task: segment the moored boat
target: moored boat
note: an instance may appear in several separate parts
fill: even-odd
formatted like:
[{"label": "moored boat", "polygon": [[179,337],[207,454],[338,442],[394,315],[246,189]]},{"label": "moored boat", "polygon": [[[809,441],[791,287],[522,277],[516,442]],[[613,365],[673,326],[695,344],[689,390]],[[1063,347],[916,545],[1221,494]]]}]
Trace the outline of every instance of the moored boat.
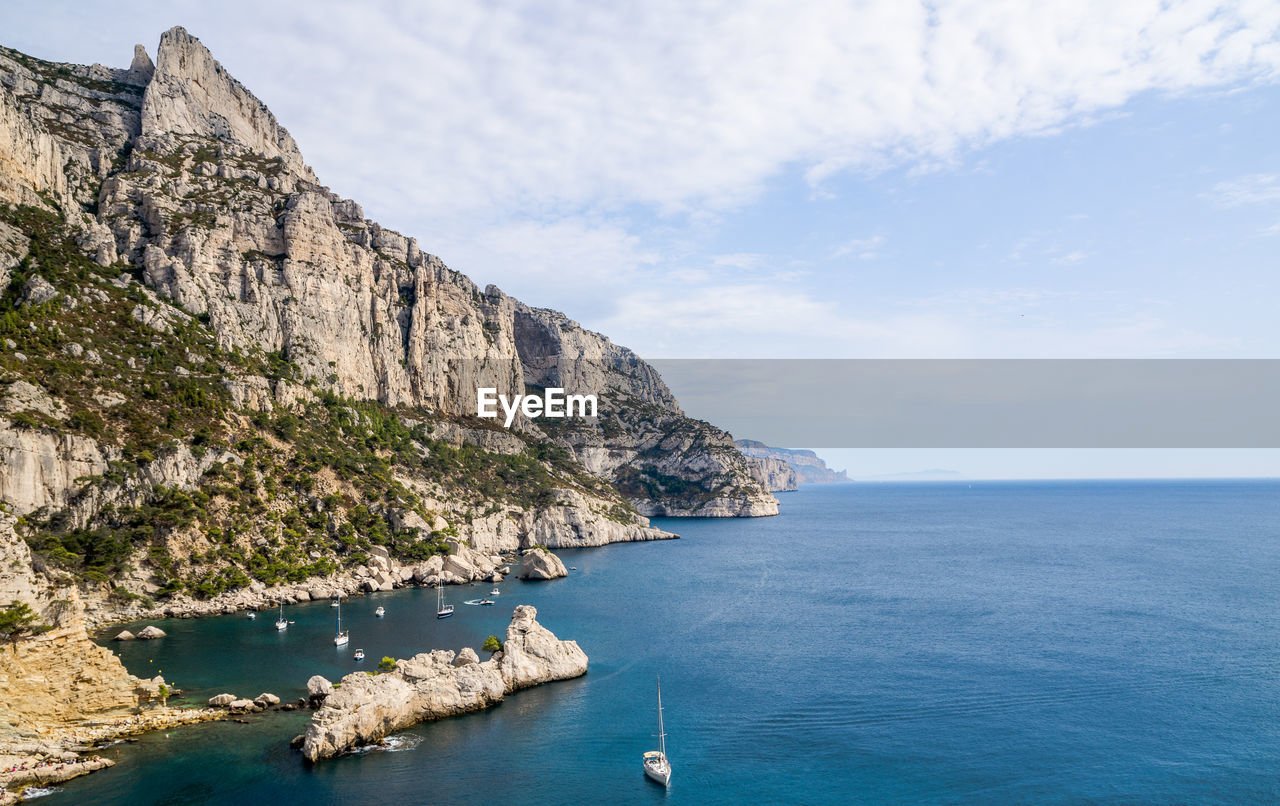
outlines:
[{"label": "moored boat", "polygon": [[341,610],[339,601],[337,613],[336,628],[335,636],[333,640],[335,646],[345,646],[349,641],[349,633],[342,630],[341,623]]},{"label": "moored boat", "polygon": [[669,785],[672,769],[665,752],[665,734],[663,726],[660,681],[659,677],[657,691],[658,705],[659,749],[655,751],[646,751],[643,756],[643,765],[646,776],[665,787]]},{"label": "moored boat", "polygon": [[438,603],[436,617],[440,619],[452,616],[454,611],[453,605],[445,603],[443,592],[443,583],[437,583]]}]

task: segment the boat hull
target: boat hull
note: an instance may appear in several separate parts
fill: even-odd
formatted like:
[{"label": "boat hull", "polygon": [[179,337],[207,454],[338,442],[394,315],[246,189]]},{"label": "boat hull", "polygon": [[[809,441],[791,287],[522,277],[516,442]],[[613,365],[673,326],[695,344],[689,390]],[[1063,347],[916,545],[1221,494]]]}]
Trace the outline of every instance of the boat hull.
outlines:
[{"label": "boat hull", "polygon": [[655,750],[645,754],[643,761],[644,772],[649,779],[668,787],[671,775],[671,767],[665,756]]},{"label": "boat hull", "polygon": [[669,768],[664,770],[660,769],[656,769],[650,765],[646,763],[644,770],[647,777],[656,782],[664,786],[669,786],[671,772]]}]

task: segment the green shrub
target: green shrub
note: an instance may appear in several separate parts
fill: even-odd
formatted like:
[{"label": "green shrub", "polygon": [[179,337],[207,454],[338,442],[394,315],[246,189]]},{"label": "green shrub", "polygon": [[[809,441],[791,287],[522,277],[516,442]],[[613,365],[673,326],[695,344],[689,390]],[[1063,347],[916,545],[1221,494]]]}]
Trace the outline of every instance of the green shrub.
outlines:
[{"label": "green shrub", "polygon": [[48,626],[37,624],[37,616],[27,603],[14,601],[10,605],[0,610],[0,640],[14,641],[26,634],[34,634],[52,629]]}]

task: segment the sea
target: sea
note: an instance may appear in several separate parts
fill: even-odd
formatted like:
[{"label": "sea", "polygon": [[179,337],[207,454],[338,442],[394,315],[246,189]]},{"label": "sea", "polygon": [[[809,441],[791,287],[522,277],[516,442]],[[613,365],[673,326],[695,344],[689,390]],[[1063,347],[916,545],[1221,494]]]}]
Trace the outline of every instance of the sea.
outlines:
[{"label": "sea", "polygon": [[[479,647],[489,634],[502,636],[515,604],[534,604],[540,622],[560,637],[575,639],[591,658],[587,676],[515,693],[490,710],[422,725],[395,735],[392,746],[309,765],[288,744],[306,725],[309,713],[270,713],[156,733],[103,750],[118,766],[53,789],[40,803],[91,806],[161,804],[408,804],[1259,803],[1280,801],[1280,481],[903,482],[814,486],[780,495],[782,515],[774,518],[657,520],[682,539],[558,552],[573,569],[565,580],[502,583],[496,607],[465,604],[487,595],[491,584],[447,588],[456,616],[437,621],[435,591],[415,588],[351,599],[341,610],[352,644],[334,649],[335,610],[326,602],[286,607],[287,632],[273,629],[274,613],[157,622],[168,638],[111,645],[134,675],[164,674],[194,704],[224,691],[251,698],[262,692],[297,698],[313,673],[332,678],[432,648]],[[657,745],[656,687],[659,677],[673,778],[667,790],[644,778],[640,756]]]}]

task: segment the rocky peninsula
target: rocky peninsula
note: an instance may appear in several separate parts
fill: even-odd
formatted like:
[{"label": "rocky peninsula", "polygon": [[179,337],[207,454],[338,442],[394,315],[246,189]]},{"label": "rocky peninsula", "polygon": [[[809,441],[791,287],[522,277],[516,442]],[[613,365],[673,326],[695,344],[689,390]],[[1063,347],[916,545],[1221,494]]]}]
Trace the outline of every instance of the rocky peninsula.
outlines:
[{"label": "rocky peninsula", "polygon": [[439,649],[396,662],[394,670],[383,674],[357,672],[344,676],[337,687],[314,677],[307,687],[313,698],[323,701],[303,736],[301,747],[304,757],[313,762],[337,756],[353,748],[378,742],[389,734],[423,722],[490,707],[502,701],[506,694],[543,683],[585,675],[589,659],[574,641],[562,641],[536,621],[537,609],[523,604],[515,608],[502,648],[482,663],[472,648],[464,648],[458,653]]}]

